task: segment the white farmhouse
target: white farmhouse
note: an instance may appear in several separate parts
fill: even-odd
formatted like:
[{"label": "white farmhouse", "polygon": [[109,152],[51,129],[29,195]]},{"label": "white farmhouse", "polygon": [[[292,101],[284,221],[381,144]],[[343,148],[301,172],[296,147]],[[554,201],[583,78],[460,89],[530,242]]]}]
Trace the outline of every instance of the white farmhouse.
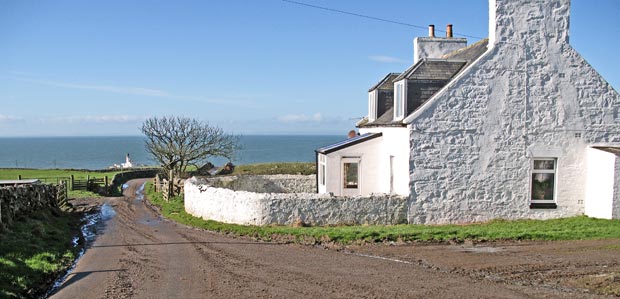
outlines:
[{"label": "white farmhouse", "polygon": [[317,150],[319,193],[332,193],[336,195],[364,195],[383,193],[401,194],[409,196],[408,223],[451,223],[484,221],[496,218],[514,219],[523,218],[545,219],[585,214],[602,218],[620,218],[620,96],[569,44],[570,0],[489,0],[489,38],[468,46],[465,39],[453,38],[449,25],[446,37],[434,37],[434,28],[429,27],[429,36],[414,39],[414,64],[404,72],[388,74],[369,90],[368,116],[358,123],[359,136]]}]

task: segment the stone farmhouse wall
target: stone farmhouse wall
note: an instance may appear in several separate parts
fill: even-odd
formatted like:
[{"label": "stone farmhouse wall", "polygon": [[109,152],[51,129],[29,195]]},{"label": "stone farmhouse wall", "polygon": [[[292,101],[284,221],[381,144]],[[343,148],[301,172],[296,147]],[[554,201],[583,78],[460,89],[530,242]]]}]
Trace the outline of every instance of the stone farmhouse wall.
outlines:
[{"label": "stone farmhouse wall", "polygon": [[[237,191],[226,188],[213,187],[207,180],[193,177],[185,182],[185,208],[188,213],[195,216],[222,222],[249,225],[267,225],[271,224],[290,225],[300,222],[310,225],[369,224],[396,224],[406,222],[407,197],[398,196],[336,197],[327,194],[307,193],[263,193],[243,191]],[[308,180],[310,176],[301,176],[296,183],[291,177],[286,179],[289,185],[297,186]],[[263,180],[270,176],[261,176]],[[275,181],[283,182],[276,177]]]},{"label": "stone farmhouse wall", "polygon": [[[589,145],[620,145],[620,98],[613,88],[568,44],[569,0],[539,1],[527,1],[491,0],[490,49],[482,57],[412,115],[409,123],[411,151],[410,156],[411,206],[408,220],[412,223],[444,223],[485,221],[495,218],[517,219],[522,218],[543,219],[584,214],[586,166],[586,151]],[[556,209],[529,209],[531,159],[535,157],[557,158]]]},{"label": "stone farmhouse wall", "polygon": [[52,185],[42,184],[35,184],[31,185],[25,185],[14,187],[4,187],[0,188],[0,225],[10,226],[14,219],[20,215],[28,214],[42,208],[56,207],[57,203],[56,199],[57,193],[56,187]]},{"label": "stone farmhouse wall", "polygon": [[209,178],[208,180],[211,185],[217,187],[221,187],[235,190],[262,193],[311,193],[316,192],[316,175],[240,175],[238,176],[226,176]]}]

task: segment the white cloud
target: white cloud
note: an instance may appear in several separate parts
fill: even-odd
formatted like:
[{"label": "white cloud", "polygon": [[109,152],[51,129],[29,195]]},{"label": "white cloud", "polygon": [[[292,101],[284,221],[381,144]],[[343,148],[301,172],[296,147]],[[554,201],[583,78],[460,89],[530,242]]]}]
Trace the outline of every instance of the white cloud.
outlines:
[{"label": "white cloud", "polygon": [[23,119],[24,118],[16,116],[0,114],[0,122],[9,122],[22,121]]},{"label": "white cloud", "polygon": [[298,114],[289,114],[277,117],[277,120],[281,122],[288,123],[312,122],[321,122],[325,119],[324,118],[321,113],[315,113],[314,115]]},{"label": "white cloud", "polygon": [[406,63],[409,61],[398,58],[389,56],[381,55],[375,55],[373,56],[369,56],[369,60],[370,59],[377,62],[388,63]]},{"label": "white cloud", "polygon": [[175,94],[162,90],[158,89],[139,87],[115,86],[105,85],[87,84],[36,79],[24,78],[12,78],[16,80],[57,87],[73,89],[91,90],[114,93],[120,94],[144,96],[149,97],[165,98],[169,99],[196,102],[244,107],[249,107],[251,108],[256,106],[254,102],[246,100],[216,99],[192,96],[187,96]]},{"label": "white cloud", "polygon": [[141,116],[115,115],[87,115],[83,116],[71,116],[57,117],[45,119],[41,119],[42,122],[63,123],[138,123],[143,121],[146,117]]},{"label": "white cloud", "polygon": [[130,87],[112,86],[104,85],[82,84],[71,83],[54,81],[46,80],[30,79],[26,79],[20,78],[19,81],[23,81],[58,87],[77,89],[93,90],[109,92],[123,94],[138,95],[154,97],[170,97],[171,95],[165,91],[154,89],[138,87]]}]

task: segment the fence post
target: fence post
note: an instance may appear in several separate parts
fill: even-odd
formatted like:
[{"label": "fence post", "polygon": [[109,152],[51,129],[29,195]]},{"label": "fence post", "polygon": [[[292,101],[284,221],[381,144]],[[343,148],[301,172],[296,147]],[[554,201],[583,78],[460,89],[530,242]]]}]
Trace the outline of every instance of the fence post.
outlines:
[{"label": "fence post", "polygon": [[72,173],[70,177],[71,186],[72,187],[70,187],[73,192],[74,188],[74,176]]},{"label": "fence post", "polygon": [[174,192],[173,185],[173,172],[171,169],[169,172],[169,181],[168,190],[169,198],[174,195],[173,190]]},{"label": "fence post", "polygon": [[18,180],[22,180],[22,175],[20,175],[22,174],[18,175]]},{"label": "fence post", "polygon": [[110,191],[109,184],[108,176],[106,174],[104,184],[104,188],[106,195],[109,195]]}]

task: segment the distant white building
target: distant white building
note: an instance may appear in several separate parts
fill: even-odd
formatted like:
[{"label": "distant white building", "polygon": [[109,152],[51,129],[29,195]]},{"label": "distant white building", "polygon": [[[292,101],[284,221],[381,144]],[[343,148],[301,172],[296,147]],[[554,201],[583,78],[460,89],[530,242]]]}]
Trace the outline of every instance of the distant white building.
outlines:
[{"label": "distant white building", "polygon": [[369,90],[368,116],[358,123],[359,136],[317,150],[318,192],[339,195],[368,195],[374,193],[395,193],[409,196],[408,223],[445,223],[485,221],[496,218],[527,218],[544,219],[584,214],[602,218],[620,218],[620,95],[569,45],[570,0],[489,0],[489,38],[468,46],[465,39],[452,37],[450,26],[446,37],[434,37],[434,28],[429,28],[429,36],[414,39],[414,64],[404,72],[388,74]]},{"label": "distant white building", "polygon": [[125,162],[120,164],[115,164],[111,167],[109,168],[130,168],[134,167],[133,161],[130,158],[129,152],[128,154],[127,152]]}]

